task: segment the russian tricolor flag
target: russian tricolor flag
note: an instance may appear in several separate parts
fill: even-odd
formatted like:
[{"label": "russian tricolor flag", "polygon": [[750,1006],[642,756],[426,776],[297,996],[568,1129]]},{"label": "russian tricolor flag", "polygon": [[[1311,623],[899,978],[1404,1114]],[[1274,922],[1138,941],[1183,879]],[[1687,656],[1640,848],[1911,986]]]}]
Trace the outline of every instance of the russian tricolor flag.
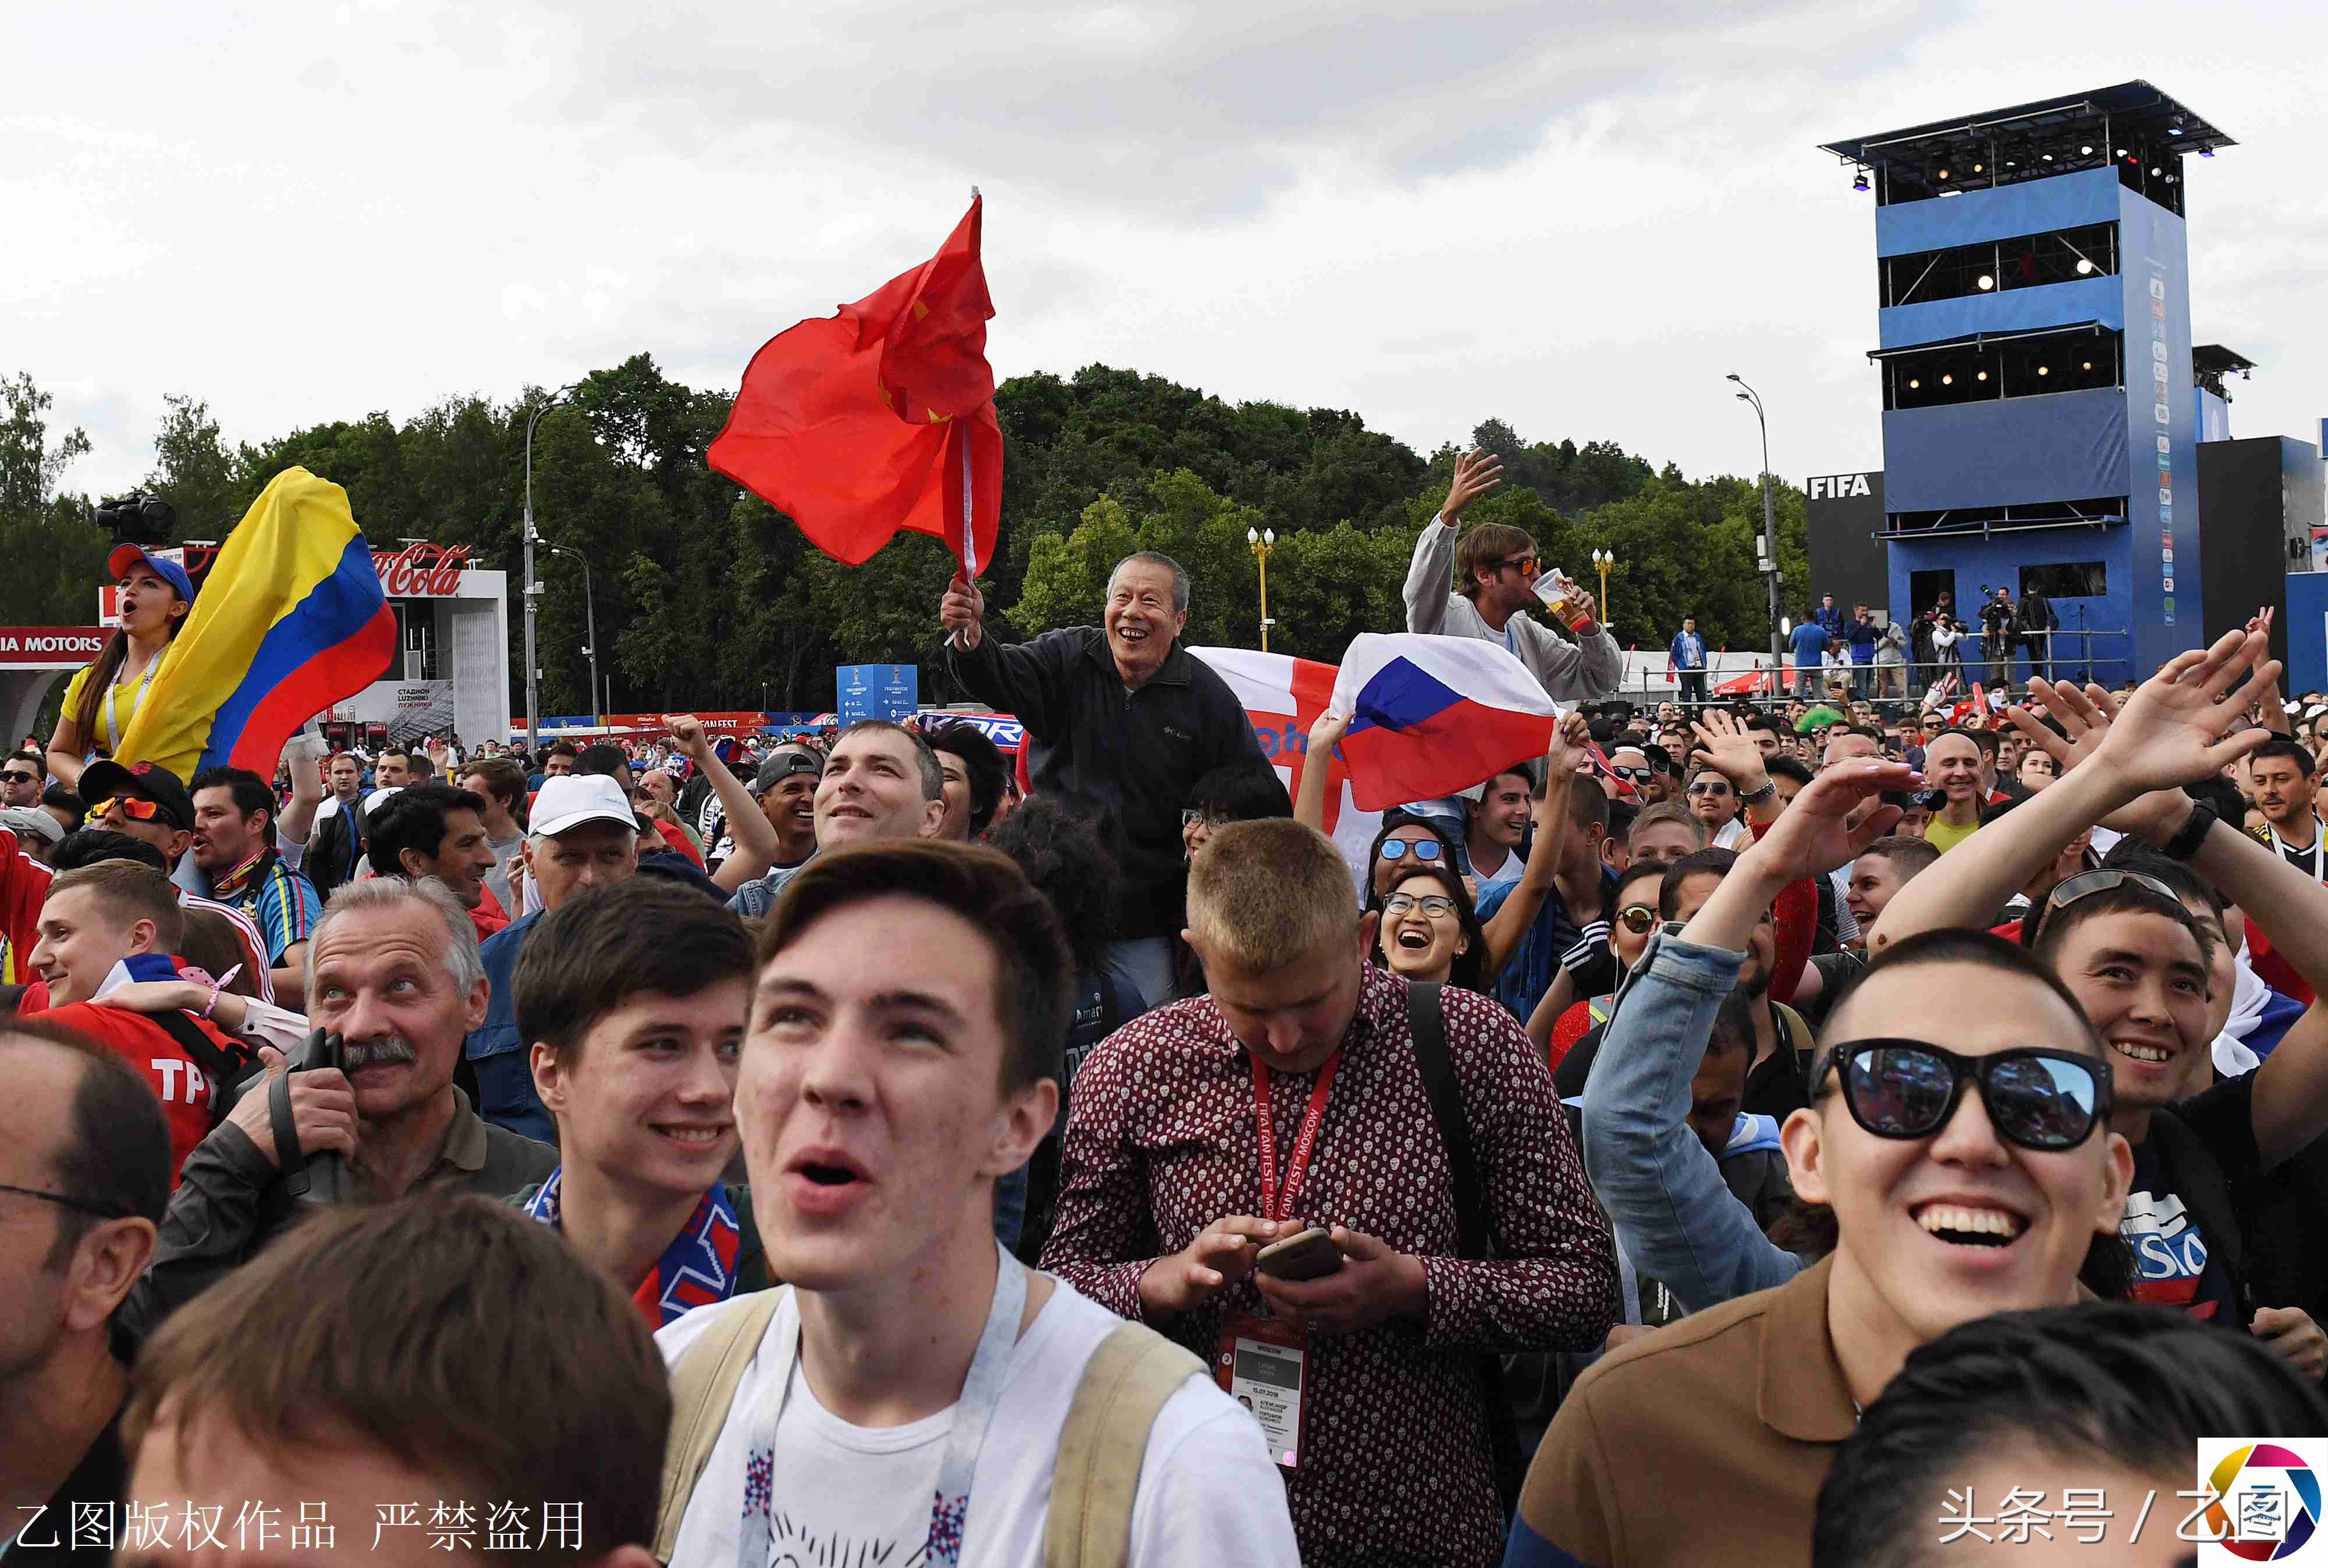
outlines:
[{"label": "russian tricolor flag", "polygon": [[[1263,750],[1282,777],[1290,798],[1298,793],[1303,770],[1309,765],[1308,737],[1311,725],[1333,700],[1337,667],[1281,654],[1232,648],[1192,647],[1187,651],[1218,673],[1243,704]],[[1352,801],[1348,775],[1339,754],[1321,759],[1328,769],[1325,829],[1351,866],[1355,882],[1364,890],[1368,851],[1382,822],[1380,811],[1362,809]]]},{"label": "russian tricolor flag", "polygon": [[1561,711],[1525,667],[1500,643],[1444,635],[1360,634],[1349,645],[1334,688],[1334,705],[1354,716],[1339,749],[1348,767],[1352,796],[1359,809],[1379,812],[1405,803],[1445,797],[1478,784],[1507,766],[1544,756]]}]

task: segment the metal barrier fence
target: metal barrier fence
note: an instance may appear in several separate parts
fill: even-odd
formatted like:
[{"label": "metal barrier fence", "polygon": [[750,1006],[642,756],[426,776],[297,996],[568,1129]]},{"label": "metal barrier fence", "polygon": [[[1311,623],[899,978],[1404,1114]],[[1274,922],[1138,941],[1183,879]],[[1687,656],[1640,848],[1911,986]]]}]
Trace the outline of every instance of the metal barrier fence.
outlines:
[{"label": "metal barrier fence", "polygon": [[[1877,701],[1921,703],[1936,685],[1954,697],[1968,696],[1975,682],[1989,691],[2023,689],[2032,673],[2052,679],[2114,687],[2137,679],[2131,631],[2117,628],[2068,628],[2047,634],[1991,638],[1982,634],[1967,634],[1949,651],[1951,657],[1915,662],[1824,665],[1813,672],[1783,668],[1777,690],[1772,690],[1769,658],[1732,653],[1711,656],[1705,681],[1708,700],[1785,701],[1807,695],[1826,699],[1837,692]],[[1685,695],[1681,678],[1666,671],[1665,654],[1643,650],[1629,654],[1618,697],[1638,702],[1682,701]]]}]

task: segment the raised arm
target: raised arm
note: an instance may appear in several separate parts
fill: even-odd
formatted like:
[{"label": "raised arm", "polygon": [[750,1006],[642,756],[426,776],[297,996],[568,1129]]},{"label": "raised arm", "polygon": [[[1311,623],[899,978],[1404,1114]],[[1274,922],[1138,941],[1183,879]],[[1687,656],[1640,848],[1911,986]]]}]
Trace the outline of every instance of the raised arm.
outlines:
[{"label": "raised arm", "polygon": [[[2328,995],[2328,889],[2233,825],[2218,822],[2209,829],[2185,863],[2246,914],[2301,977],[2320,994]],[[2254,1128],[2261,1165],[2269,1169],[2328,1132],[2328,1005],[2315,1000],[2257,1072],[2252,1100]],[[2073,771],[2062,780],[2089,769],[2073,766],[2114,725],[2116,704],[2097,687],[2079,692],[2063,684],[2034,688],[2040,701],[2063,728],[2067,739],[2019,715],[2014,720]],[[2147,793],[2112,822],[2155,846],[2170,842],[2188,826],[2198,805],[2181,790]],[[2264,633],[2251,632],[2251,649],[2260,653]]]},{"label": "raised arm", "polygon": [[1477,449],[1459,455],[1449,493],[1439,512],[1419,534],[1403,591],[1409,632],[1436,634],[1443,625],[1447,597],[1451,588],[1452,557],[1461,512],[1474,500],[1500,484],[1500,464],[1495,456]]},{"label": "raised arm", "polygon": [[712,879],[728,893],[765,874],[774,862],[777,848],[774,831],[744,784],[734,775],[713,749],[700,719],[692,715],[664,715],[673,738],[711,784],[726,812],[735,848]]},{"label": "raised arm", "polygon": [[1555,723],[1545,759],[1544,788],[1534,809],[1535,838],[1520,878],[1483,925],[1488,944],[1481,984],[1491,984],[1520,945],[1554,884],[1559,847],[1569,828],[1569,800],[1578,771],[1589,763],[1591,756],[1590,728],[1581,713],[1572,712]]},{"label": "raised arm", "polygon": [[[1977,834],[1976,854],[1950,854],[1908,883],[1887,906],[1866,943],[1871,953],[1919,931],[1982,923],[2040,871],[2079,833],[2110,818],[2153,790],[2174,789],[2214,774],[2270,738],[2267,731],[2244,728],[2224,737],[2222,729],[2246,711],[2262,683],[2276,679],[2278,663],[2263,658],[2269,646],[2261,634],[2233,631],[2209,649],[2180,654],[2139,688],[2111,727],[2089,733],[2065,754],[2072,765],[2091,759],[2095,766],[2071,765],[2062,778]],[[2012,719],[2025,733],[2043,730],[2024,714]]]},{"label": "raised arm", "polygon": [[947,636],[941,653],[951,674],[972,698],[1018,718],[1029,738],[1047,744],[1055,736],[1059,719],[1057,693],[1072,634],[1056,631],[1016,646],[1002,645],[986,634],[983,624],[985,598],[976,584],[957,572],[941,600],[939,621]]},{"label": "raised arm", "polygon": [[[294,735],[285,746],[282,757],[290,777],[291,796],[276,825],[279,847],[286,863],[295,870],[301,869],[305,848],[311,840],[313,824],[324,795],[322,775],[318,765],[327,747],[320,737],[304,732]],[[288,846],[298,846],[298,854],[290,853]]]},{"label": "raised arm", "polygon": [[1326,815],[1331,753],[1347,729],[1350,716],[1335,714],[1330,709],[1319,714],[1310,728],[1301,775],[1293,803],[1294,820],[1320,832],[1327,832]]},{"label": "raised arm", "polygon": [[1638,1269],[1664,1282],[1694,1310],[1782,1282],[1800,1270],[1800,1261],[1765,1239],[1752,1213],[1729,1192],[1718,1165],[1688,1125],[1692,1082],[1718,1009],[1732,987],[1760,914],[1783,888],[1840,865],[1897,823],[1898,809],[1880,806],[1854,827],[1849,814],[1867,800],[1913,778],[1905,765],[1856,757],[1826,771],[1740,859],[1676,940],[1657,940],[1643,974],[1622,994],[1582,1099],[1583,1147],[1588,1171],[1622,1244]]}]

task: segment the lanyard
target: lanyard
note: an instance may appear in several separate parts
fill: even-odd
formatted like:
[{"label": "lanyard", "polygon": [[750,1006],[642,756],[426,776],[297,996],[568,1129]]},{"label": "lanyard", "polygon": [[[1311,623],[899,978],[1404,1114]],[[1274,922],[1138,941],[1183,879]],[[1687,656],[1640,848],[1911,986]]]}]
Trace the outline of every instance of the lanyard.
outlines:
[{"label": "lanyard", "polygon": [[[117,681],[106,690],[105,716],[108,737],[108,754],[118,750],[121,737],[121,727],[117,715],[116,703],[122,682]],[[146,688],[158,671],[164,655],[157,654],[148,664],[135,685],[130,706],[130,715],[133,721]]]},{"label": "lanyard", "polygon": [[[915,1561],[928,1568],[952,1568],[959,1562],[965,1534],[972,1483],[984,1436],[1006,1385],[1026,1304],[1028,1271],[997,1244],[997,1274],[992,1305],[961,1394],[941,1460],[925,1552]],[[738,1568],[768,1568],[774,1553],[772,1532],[773,1495],[764,1488],[756,1498],[754,1476],[773,1460],[775,1416],[787,1394],[798,1359],[800,1331],[796,1298],[781,1339],[771,1369],[774,1377],[761,1419],[766,1423],[748,1448],[746,1510],[738,1543]]]},{"label": "lanyard", "polygon": [[1277,1223],[1288,1219],[1306,1175],[1340,1056],[1338,1048],[1320,1070],[1291,1153],[1281,1189],[1278,1178],[1274,1134],[1270,1098],[1271,1071],[1256,1057],[1252,1057],[1252,1075],[1254,1086],[1263,1218]]},{"label": "lanyard", "polygon": [[[2314,841],[2311,850],[2312,861],[2311,874],[2315,883],[2323,879],[2323,849],[2328,849],[2328,828],[2324,828],[2321,819],[2314,815]],[[2286,859],[2286,854],[2279,840],[2275,829],[2267,824],[2265,830],[2274,851]]]}]

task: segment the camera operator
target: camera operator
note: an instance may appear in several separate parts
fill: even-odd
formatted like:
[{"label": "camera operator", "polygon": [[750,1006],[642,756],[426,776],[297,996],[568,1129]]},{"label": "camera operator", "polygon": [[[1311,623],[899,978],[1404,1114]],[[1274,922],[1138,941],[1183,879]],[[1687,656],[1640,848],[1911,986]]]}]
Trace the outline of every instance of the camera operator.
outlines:
[{"label": "camera operator", "polygon": [[[483,1122],[452,1080],[464,1033],[483,1019],[489,991],[468,912],[436,880],[386,878],[352,884],[339,890],[314,931],[307,958],[312,1023],[341,1043],[341,1066],[297,1072],[288,1094],[298,1158],[286,1162],[270,1115],[270,1078],[249,1083],[230,1115],[189,1157],[164,1224],[157,1255],[124,1308],[125,1320],[139,1336],[263,1247],[296,1221],[299,1205],[283,1171],[323,1154],[346,1157],[345,1189],[352,1201],[383,1201],[428,1188],[464,1190],[498,1198],[547,1178],[558,1163],[557,1150]],[[282,1055],[268,1048],[260,1055],[276,1072],[286,1070]]]}]

